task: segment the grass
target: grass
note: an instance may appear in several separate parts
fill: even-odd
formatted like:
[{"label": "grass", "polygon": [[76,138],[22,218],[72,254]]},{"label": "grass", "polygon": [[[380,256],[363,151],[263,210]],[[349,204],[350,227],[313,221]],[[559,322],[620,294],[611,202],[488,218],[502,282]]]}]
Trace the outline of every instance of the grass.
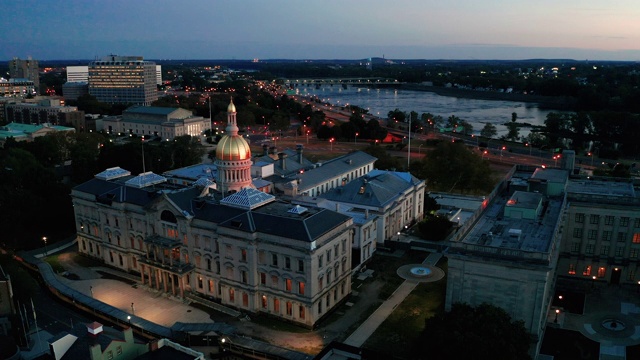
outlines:
[{"label": "grass", "polygon": [[273,330],[278,331],[294,333],[307,333],[312,331],[308,329],[291,323],[281,320],[277,318],[269,316],[265,314],[259,314],[261,315],[251,317],[251,322]]},{"label": "grass", "polygon": [[59,260],[59,256],[57,255],[51,255],[53,256],[48,256],[44,258],[43,258],[45,262],[49,263],[55,273],[61,273],[65,271],[65,269],[62,265]]},{"label": "grass", "polygon": [[[426,319],[444,310],[444,303],[446,288],[446,277],[436,282],[419,284],[412,292],[389,316],[364,344],[364,348],[379,354],[383,354],[388,358],[406,359],[411,358],[411,351],[418,336],[423,329]],[[437,265],[446,272],[446,261],[442,261]]]}]

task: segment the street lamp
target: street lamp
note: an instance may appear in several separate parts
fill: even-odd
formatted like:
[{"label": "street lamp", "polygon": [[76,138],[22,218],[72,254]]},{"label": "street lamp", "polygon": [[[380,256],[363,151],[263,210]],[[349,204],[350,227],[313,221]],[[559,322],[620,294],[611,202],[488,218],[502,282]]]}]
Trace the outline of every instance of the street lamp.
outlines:
[{"label": "street lamp", "polygon": [[397,241],[401,240],[400,239],[400,234],[401,234],[399,230],[397,233]]},{"label": "street lamp", "polygon": [[502,146],[500,150],[500,155],[502,160],[503,153],[503,150],[506,150],[506,146]]},{"label": "street lamp", "polygon": [[330,145],[330,150],[332,153],[333,149],[332,151],[332,147],[334,140],[334,138],[330,138],[332,139],[329,139]]},{"label": "street lamp", "polygon": [[136,314],[135,313],[134,303],[132,301],[131,306],[131,310],[132,314]]},{"label": "street lamp", "polygon": [[593,167],[594,155],[591,151],[590,153],[589,151],[588,156],[592,157],[591,158],[591,167]]},{"label": "street lamp", "polygon": [[558,315],[560,312],[559,308],[558,310],[557,308],[555,311],[555,316],[554,323],[556,323],[557,325],[558,321]]},{"label": "street lamp", "polygon": [[44,243],[45,252],[44,254],[46,257],[48,252],[47,249],[47,238],[45,235],[42,239]]},{"label": "street lamp", "polygon": [[127,319],[129,323],[130,325],[131,323],[131,316],[129,315],[128,314]]},{"label": "street lamp", "polygon": [[486,150],[484,150],[482,154],[482,159],[484,159],[484,156],[488,154],[488,151]]},{"label": "street lamp", "polygon": [[357,131],[355,134],[354,143],[357,143],[357,137],[359,134]]},{"label": "street lamp", "polygon": [[419,151],[418,152],[419,157],[421,153],[421,147],[425,144],[420,144],[418,149]]},{"label": "street lamp", "polygon": [[596,276],[592,276],[592,281],[593,279],[592,286],[592,290],[595,286]]}]

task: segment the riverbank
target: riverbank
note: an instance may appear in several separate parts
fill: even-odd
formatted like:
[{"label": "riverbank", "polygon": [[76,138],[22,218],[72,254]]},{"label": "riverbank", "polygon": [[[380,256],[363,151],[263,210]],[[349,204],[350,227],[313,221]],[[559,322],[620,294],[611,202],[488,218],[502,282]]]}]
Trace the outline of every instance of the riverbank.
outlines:
[{"label": "riverbank", "polygon": [[567,111],[573,110],[577,100],[571,97],[556,97],[536,95],[531,95],[516,93],[511,93],[492,91],[480,91],[467,89],[439,87],[416,84],[403,84],[398,87],[404,90],[432,92],[444,96],[473,99],[486,100],[497,100],[534,103],[538,104],[540,108],[544,108]]}]

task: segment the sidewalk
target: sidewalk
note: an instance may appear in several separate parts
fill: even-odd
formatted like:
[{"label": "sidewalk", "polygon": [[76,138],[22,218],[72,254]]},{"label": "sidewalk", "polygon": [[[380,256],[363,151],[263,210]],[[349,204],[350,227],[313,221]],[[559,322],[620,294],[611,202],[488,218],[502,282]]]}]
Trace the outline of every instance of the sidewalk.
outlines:
[{"label": "sidewalk", "polygon": [[[388,299],[381,304],[379,308],[352,333],[344,342],[345,344],[357,347],[361,347],[366,341],[394,310],[415,288],[420,282],[405,280]],[[443,255],[439,253],[430,253],[422,264],[435,265]]]}]

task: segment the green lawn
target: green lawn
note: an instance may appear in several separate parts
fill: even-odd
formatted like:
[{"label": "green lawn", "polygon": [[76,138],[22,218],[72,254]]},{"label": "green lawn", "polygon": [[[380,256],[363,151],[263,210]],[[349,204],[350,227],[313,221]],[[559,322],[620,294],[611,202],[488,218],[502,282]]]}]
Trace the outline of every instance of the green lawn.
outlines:
[{"label": "green lawn", "polygon": [[[419,284],[409,296],[400,304],[372,335],[366,342],[363,347],[378,354],[382,354],[389,359],[411,359],[411,350],[418,335],[423,330],[425,320],[437,313],[444,311],[444,301],[446,293],[446,277],[436,282]],[[437,264],[447,273],[447,264],[445,258]]]}]

